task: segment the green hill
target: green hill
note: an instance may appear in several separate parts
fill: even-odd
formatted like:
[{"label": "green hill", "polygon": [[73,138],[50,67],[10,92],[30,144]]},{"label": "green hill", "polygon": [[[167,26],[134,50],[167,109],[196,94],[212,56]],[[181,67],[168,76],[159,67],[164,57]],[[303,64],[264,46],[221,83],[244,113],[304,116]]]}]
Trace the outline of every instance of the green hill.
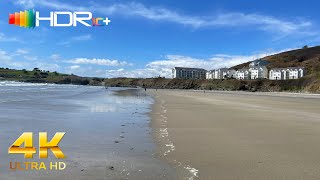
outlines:
[{"label": "green hill", "polygon": [[[307,75],[312,75],[319,74],[320,72],[320,46],[315,46],[317,47],[306,48],[289,51],[274,55],[262,58],[262,60],[268,61],[270,64],[266,65],[268,69],[275,68],[298,67],[305,67],[307,71]],[[232,67],[235,69],[239,69],[245,66],[248,67],[248,66],[250,62],[248,62]]]},{"label": "green hill", "polygon": [[40,70],[41,69],[36,68],[31,71],[23,70],[19,70],[4,68],[0,68],[0,80],[18,81],[22,82],[41,83],[46,83],[65,84],[86,85],[100,85],[103,80],[104,79],[98,78],[91,78],[81,77],[74,75],[63,74],[56,72],[52,72]]}]

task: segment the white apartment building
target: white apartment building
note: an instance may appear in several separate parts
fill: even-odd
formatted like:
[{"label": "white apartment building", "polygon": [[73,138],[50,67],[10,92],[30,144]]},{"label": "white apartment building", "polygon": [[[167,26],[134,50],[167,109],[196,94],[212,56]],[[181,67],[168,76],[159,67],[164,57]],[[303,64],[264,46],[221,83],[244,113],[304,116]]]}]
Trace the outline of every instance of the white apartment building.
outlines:
[{"label": "white apartment building", "polygon": [[214,70],[213,80],[214,79],[219,79],[221,77],[219,75],[219,71],[218,70]]},{"label": "white apartment building", "polygon": [[254,67],[250,67],[249,70],[251,72],[251,76],[250,79],[267,79],[268,77],[268,69],[264,66],[258,66]]},{"label": "white apartment building", "polygon": [[211,70],[207,72],[206,78],[209,79],[224,79],[228,77],[228,78],[235,77],[236,75],[236,71],[232,69],[224,68],[220,68],[222,69]]},{"label": "white apartment building", "polygon": [[192,68],[180,67],[176,67],[172,69],[172,78],[183,79],[206,79],[206,72],[208,72],[204,69],[198,68]]},{"label": "white apartment building", "polygon": [[270,70],[269,75],[269,79],[272,80],[283,80],[294,79],[298,79],[302,77],[306,74],[305,68],[303,67],[289,67],[287,68],[274,68]]},{"label": "white apartment building", "polygon": [[214,79],[214,70],[209,70],[211,71],[207,71],[206,74],[206,79]]},{"label": "white apartment building", "polygon": [[217,70],[218,74],[218,78],[216,79],[225,79],[227,77],[228,69],[226,68],[222,68]]},{"label": "white apartment building", "polygon": [[243,69],[239,69],[236,73],[236,79],[242,80],[246,80],[250,79],[251,75],[251,73],[248,68],[241,68]]}]

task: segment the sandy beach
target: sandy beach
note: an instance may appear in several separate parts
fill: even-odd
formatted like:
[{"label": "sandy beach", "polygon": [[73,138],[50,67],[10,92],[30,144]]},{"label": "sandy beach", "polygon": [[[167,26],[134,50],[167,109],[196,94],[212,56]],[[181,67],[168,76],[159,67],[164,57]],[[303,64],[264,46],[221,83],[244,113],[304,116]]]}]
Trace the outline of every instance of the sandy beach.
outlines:
[{"label": "sandy beach", "polygon": [[320,178],[320,140],[320,95],[278,93],[260,93],[226,92],[183,91],[171,90],[148,90],[150,94],[156,99],[151,116],[154,137],[158,145],[158,156],[166,160],[177,167],[179,179],[194,179],[245,180],[270,179],[274,180],[281,179],[295,180]]},{"label": "sandy beach", "polygon": [[[135,179],[139,180],[164,179],[174,179],[174,169],[168,163],[153,156],[155,146],[151,135],[150,120],[148,116],[153,100],[141,90],[110,88],[106,90],[100,87],[20,83],[14,82],[0,82],[0,123],[1,127],[0,156],[0,180],[57,180],[68,180],[72,179],[83,180],[112,180]],[[50,137],[56,132],[66,132],[65,136],[59,144],[59,146],[67,158],[63,159],[56,159],[49,149],[49,159],[39,159],[36,153],[33,159],[25,159],[22,154],[8,154],[8,147],[24,132],[34,132],[34,146],[38,148],[38,132],[47,132]],[[63,161],[67,166],[63,171],[51,170],[16,170],[9,168],[10,162],[31,162],[45,162],[48,167],[49,162]]]}]

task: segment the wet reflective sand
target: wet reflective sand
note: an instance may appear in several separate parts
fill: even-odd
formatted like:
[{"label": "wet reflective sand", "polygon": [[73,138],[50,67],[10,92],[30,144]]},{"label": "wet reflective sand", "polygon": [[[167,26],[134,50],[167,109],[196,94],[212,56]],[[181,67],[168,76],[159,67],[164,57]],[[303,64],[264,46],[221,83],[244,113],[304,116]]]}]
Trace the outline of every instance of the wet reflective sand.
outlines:
[{"label": "wet reflective sand", "polygon": [[[7,83],[1,82],[0,87],[0,132],[1,136],[0,143],[0,179],[115,179],[160,179],[172,179],[175,171],[169,165],[153,156],[155,146],[154,145],[149,124],[150,119],[147,114],[151,109],[152,99],[137,90],[121,91],[117,89],[110,89],[106,90],[100,87],[48,85],[23,84]],[[38,147],[38,132],[47,132],[50,140],[55,132],[67,132],[59,146],[68,158],[61,160],[56,160],[50,150],[48,159],[39,159],[36,153],[33,160],[25,160],[22,155],[8,155],[7,148],[24,132],[34,132],[34,145]],[[37,162],[62,161],[68,165],[65,171],[13,171],[8,168],[11,161],[16,162],[33,161]]]}]

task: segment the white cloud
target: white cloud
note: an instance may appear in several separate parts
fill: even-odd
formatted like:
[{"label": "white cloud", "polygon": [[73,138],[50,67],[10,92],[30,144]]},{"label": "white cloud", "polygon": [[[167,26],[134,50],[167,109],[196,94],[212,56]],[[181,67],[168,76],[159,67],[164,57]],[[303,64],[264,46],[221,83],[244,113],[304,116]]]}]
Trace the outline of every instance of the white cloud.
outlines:
[{"label": "white cloud", "polygon": [[106,59],[100,59],[92,58],[94,59],[82,58],[77,58],[70,60],[66,61],[67,63],[76,64],[88,64],[92,65],[109,66],[128,66],[133,65],[125,61],[112,60]]},{"label": "white cloud", "polygon": [[311,21],[294,19],[295,20],[284,20],[284,19],[266,15],[250,13],[230,12],[218,13],[212,16],[195,16],[184,14],[162,7],[148,7],[140,3],[135,2],[127,3],[116,3],[106,6],[95,3],[94,5],[80,6],[64,3],[57,1],[29,0],[18,0],[17,4],[21,5],[27,8],[31,8],[37,6],[41,6],[54,9],[82,10],[88,10],[106,15],[119,14],[128,17],[140,17],[155,21],[164,21],[171,22],[195,28],[208,27],[242,27],[246,26],[269,32],[276,33],[279,35],[284,36],[293,34],[316,35],[310,29],[313,25]]},{"label": "white cloud", "polygon": [[92,35],[90,34],[85,34],[87,35],[76,36],[71,38],[71,40],[78,41],[84,41],[91,40],[92,39]]},{"label": "white cloud", "polygon": [[87,41],[92,40],[92,35],[90,34],[84,34],[86,35],[75,36],[68,39],[64,41],[56,43],[58,44],[56,45],[67,46],[67,47],[70,46],[70,44],[74,43],[72,42]]},{"label": "white cloud", "polygon": [[13,60],[12,55],[9,54],[5,51],[0,49],[0,67],[4,67],[5,68],[10,67],[8,68],[13,68],[17,67],[18,68],[22,68],[24,65],[24,63],[16,61]]},{"label": "white cloud", "polygon": [[11,53],[7,53],[6,51],[0,49],[0,67],[18,69],[28,69],[30,70],[36,67],[45,70],[54,71],[58,71],[61,69],[59,65],[57,64],[49,63],[45,62],[41,62],[36,56],[28,56],[26,55],[18,57],[16,54],[16,52]]},{"label": "white cloud", "polygon": [[2,61],[8,61],[12,59],[10,55],[8,55],[8,53],[0,49],[0,61],[1,59],[0,63]]},{"label": "white cloud", "polygon": [[72,70],[79,69],[81,67],[78,65],[72,65],[74,66],[70,66],[71,71]]},{"label": "white cloud", "polygon": [[59,60],[61,58],[59,54],[52,54],[49,58],[53,60]]},{"label": "white cloud", "polygon": [[39,60],[37,56],[23,56],[24,58],[25,59],[29,61],[35,61]]},{"label": "white cloud", "polygon": [[25,49],[17,49],[15,53],[17,55],[24,55],[29,53],[29,50]]},{"label": "white cloud", "polygon": [[0,32],[0,42],[20,42],[22,41],[17,38],[13,37],[9,37],[5,35],[5,34]]},{"label": "white cloud", "polygon": [[222,68],[226,67],[229,68],[233,66],[257,59],[265,57],[270,55],[277,54],[281,52],[290,50],[292,49],[287,49],[279,51],[269,51],[246,56],[240,55],[228,55],[218,54],[208,58],[204,59],[191,57],[187,56],[177,55],[168,55],[162,60],[155,60],[149,63],[142,69],[124,70],[126,69],[106,70],[105,73],[105,77],[138,77],[143,78],[150,77],[154,77],[158,76],[170,78],[171,76],[173,66],[174,67],[186,67],[203,68],[207,70]]},{"label": "white cloud", "polygon": [[74,65],[70,66],[64,67],[63,72],[69,74],[73,74],[85,77],[92,77],[97,76],[104,77],[98,72],[96,71],[99,71],[95,69],[90,66],[85,66]]},{"label": "white cloud", "polygon": [[71,42],[72,41],[64,41],[62,42],[58,42],[57,45],[68,47],[70,46]]}]

